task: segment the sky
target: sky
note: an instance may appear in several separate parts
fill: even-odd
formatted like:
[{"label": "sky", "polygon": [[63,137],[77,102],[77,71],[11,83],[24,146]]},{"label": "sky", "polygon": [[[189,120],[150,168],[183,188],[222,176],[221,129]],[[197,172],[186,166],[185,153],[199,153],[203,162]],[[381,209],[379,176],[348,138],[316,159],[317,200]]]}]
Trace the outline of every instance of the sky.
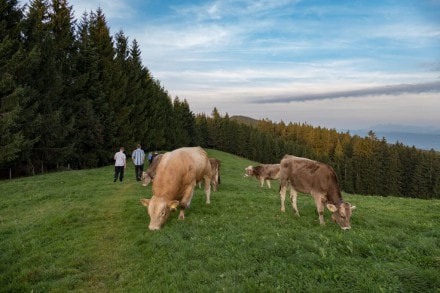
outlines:
[{"label": "sky", "polygon": [[210,0],[206,1],[146,0],[70,0],[76,18],[80,20],[82,13],[102,9],[112,35],[122,30],[130,43],[135,38],[141,48],[143,64],[164,87],[172,98],[186,99],[194,113],[211,114],[215,106],[222,115],[241,115],[278,122],[303,122],[318,126],[343,130],[367,128],[379,124],[390,124],[440,127],[440,0],[348,0],[344,1],[302,0]]}]

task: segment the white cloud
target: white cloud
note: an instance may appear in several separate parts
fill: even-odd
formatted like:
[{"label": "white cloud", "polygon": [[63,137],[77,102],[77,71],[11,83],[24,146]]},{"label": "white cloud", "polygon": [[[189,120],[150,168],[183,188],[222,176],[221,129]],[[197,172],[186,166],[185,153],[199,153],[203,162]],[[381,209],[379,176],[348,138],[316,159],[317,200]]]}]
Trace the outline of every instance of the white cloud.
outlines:
[{"label": "white cloud", "polygon": [[112,19],[123,19],[131,17],[135,12],[134,8],[130,6],[131,1],[117,0],[108,1],[96,0],[76,0],[71,2],[76,18],[80,19],[84,12],[89,13],[92,11],[95,11],[99,8],[101,8],[105,15],[107,20]]}]

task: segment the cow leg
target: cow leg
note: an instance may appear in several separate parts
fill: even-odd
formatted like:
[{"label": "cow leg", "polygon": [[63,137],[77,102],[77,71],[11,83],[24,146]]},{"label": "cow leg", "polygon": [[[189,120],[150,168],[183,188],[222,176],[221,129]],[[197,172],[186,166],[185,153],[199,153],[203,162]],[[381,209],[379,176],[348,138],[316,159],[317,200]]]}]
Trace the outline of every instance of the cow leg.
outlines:
[{"label": "cow leg", "polygon": [[312,195],[314,199],[317,210],[319,217],[319,221],[321,225],[325,225],[324,218],[323,219],[324,212],[324,208],[323,197],[319,194],[312,194]]},{"label": "cow leg", "polygon": [[286,184],[281,184],[280,189],[280,193],[281,207],[281,211],[284,212],[285,212],[285,203],[284,205],[286,192],[287,187]]},{"label": "cow leg", "polygon": [[296,190],[295,189],[291,187],[290,193],[290,197],[293,209],[294,209],[296,215],[299,216],[300,216],[299,213],[297,206],[297,198],[298,194]]},{"label": "cow leg", "polygon": [[212,181],[212,187],[214,192],[218,191],[217,190],[218,184],[219,179],[218,181],[218,169],[217,172]]},{"label": "cow leg", "polygon": [[266,181],[268,188],[271,188],[270,182],[271,181],[267,179]]},{"label": "cow leg", "polygon": [[179,214],[179,218],[180,220],[184,220],[185,217],[184,216],[185,210],[190,207],[191,202],[196,184],[194,181],[194,184],[189,185],[185,191],[181,201],[180,202],[180,206],[181,208]]},{"label": "cow leg", "polygon": [[264,185],[264,178],[261,177],[259,178],[260,182],[260,187],[262,188]]},{"label": "cow leg", "polygon": [[206,200],[206,204],[210,204],[210,199],[211,185],[211,181],[209,177],[207,176],[204,177],[205,185],[205,190]]}]

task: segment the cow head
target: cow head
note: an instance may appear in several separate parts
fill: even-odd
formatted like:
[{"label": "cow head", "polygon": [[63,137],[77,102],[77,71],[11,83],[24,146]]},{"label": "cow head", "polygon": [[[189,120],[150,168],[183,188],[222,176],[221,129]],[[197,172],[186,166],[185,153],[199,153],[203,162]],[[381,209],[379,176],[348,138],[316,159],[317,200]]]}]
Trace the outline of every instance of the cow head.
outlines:
[{"label": "cow head", "polygon": [[249,167],[245,168],[245,172],[244,176],[246,177],[251,176],[253,176],[253,166],[247,166]]},{"label": "cow head", "polygon": [[351,205],[350,203],[343,202],[337,207],[336,205],[327,203],[327,207],[332,213],[332,220],[338,223],[343,230],[346,230],[351,229],[350,220],[352,213],[352,209],[353,211],[356,207]]},{"label": "cow head", "polygon": [[143,186],[147,186],[152,180],[151,176],[146,172],[144,172],[146,171],[142,172],[142,176],[141,181],[142,179],[142,184]]},{"label": "cow head", "polygon": [[143,206],[147,207],[150,218],[150,222],[149,227],[150,230],[159,230],[167,220],[171,211],[176,209],[180,202],[176,200],[169,201],[162,197],[158,197],[153,195],[151,199],[141,199],[140,201]]}]

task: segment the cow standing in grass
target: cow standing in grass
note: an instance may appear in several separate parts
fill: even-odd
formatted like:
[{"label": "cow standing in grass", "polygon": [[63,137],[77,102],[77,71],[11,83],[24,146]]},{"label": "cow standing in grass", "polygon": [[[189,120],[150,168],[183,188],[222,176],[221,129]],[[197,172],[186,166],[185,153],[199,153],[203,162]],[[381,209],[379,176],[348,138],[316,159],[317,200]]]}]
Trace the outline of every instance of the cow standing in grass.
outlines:
[{"label": "cow standing in grass", "polygon": [[156,170],[162,158],[163,154],[158,154],[153,158],[151,163],[147,169],[147,170],[142,173],[142,178],[141,178],[143,187],[144,186],[147,186],[154,178],[156,174]]},{"label": "cow standing in grass", "polygon": [[251,176],[255,176],[257,180],[261,181],[260,182],[260,187],[263,187],[265,180],[268,187],[271,188],[270,181],[270,180],[274,180],[279,179],[280,171],[280,164],[262,164],[264,165],[259,165],[254,167],[252,166],[248,166],[245,170],[245,177]]},{"label": "cow standing in grass", "polygon": [[280,187],[281,211],[285,211],[284,201],[287,189],[290,185],[290,196],[294,212],[299,216],[297,205],[297,192],[307,193],[311,194],[314,199],[319,216],[320,225],[324,225],[324,204],[332,213],[332,219],[339,224],[341,228],[345,230],[351,228],[350,221],[352,210],[356,208],[349,203],[343,201],[336,174],[332,167],[326,164],[308,159],[289,155],[285,155],[280,163]]},{"label": "cow standing in grass", "polygon": [[206,203],[210,204],[210,191],[211,169],[207,154],[201,147],[187,147],[178,149],[164,154],[159,165],[157,166],[156,173],[152,186],[153,196],[149,199],[141,199],[141,203],[148,208],[148,213],[150,217],[149,230],[157,230],[161,228],[168,218],[171,211],[179,206],[181,207],[179,215],[179,219],[183,220],[185,211],[190,205],[196,183],[204,178],[205,186]]},{"label": "cow standing in grass", "polygon": [[211,167],[211,183],[213,191],[217,191],[219,185],[221,180],[220,179],[220,162],[218,159],[214,158],[209,158],[209,160]]}]

